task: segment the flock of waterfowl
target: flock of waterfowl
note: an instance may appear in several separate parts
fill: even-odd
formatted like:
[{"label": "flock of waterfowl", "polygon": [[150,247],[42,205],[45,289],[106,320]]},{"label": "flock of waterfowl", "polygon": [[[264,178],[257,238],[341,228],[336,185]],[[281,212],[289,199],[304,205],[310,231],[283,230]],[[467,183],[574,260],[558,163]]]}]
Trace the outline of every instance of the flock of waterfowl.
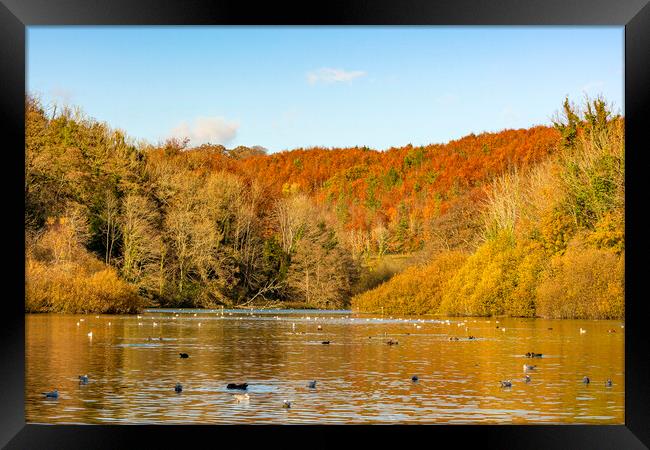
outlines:
[{"label": "flock of waterfowl", "polygon": [[[533,371],[538,367],[535,365],[523,364],[524,377],[523,380],[526,384],[531,382],[531,376],[526,372]],[[245,391],[248,389],[248,383],[228,383],[225,389]],[[247,392],[242,394],[237,393],[233,394],[233,398],[238,402],[247,401],[250,397]],[[54,399],[58,399],[59,395],[58,389],[41,393],[47,398]],[[533,352],[526,352],[523,357],[530,358],[542,358],[544,354]],[[78,376],[80,385],[87,385],[90,377],[86,374]],[[511,388],[513,385],[512,380],[503,380],[499,382],[502,388]],[[174,389],[176,393],[181,393],[183,389],[182,383],[176,383]],[[390,346],[398,345],[398,341],[389,338],[385,343]],[[313,380],[308,382],[306,386],[311,389],[315,389],[317,381]],[[285,399],[282,406],[285,408],[291,408],[291,402]],[[588,385],[591,381],[588,376],[584,376],[582,380],[583,384]],[[465,321],[457,323],[458,327],[465,326],[465,331],[469,330]],[[189,358],[189,354],[184,352],[179,353],[181,359],[185,359]],[[612,387],[613,383],[611,379],[607,379],[605,383],[605,387]],[[417,383],[419,379],[418,375],[414,375],[410,378],[413,383]],[[453,336],[448,339],[453,342],[460,340],[457,336]],[[301,332],[295,332],[295,323],[292,323],[293,334],[305,334]],[[580,326],[579,331],[581,335],[588,332]],[[467,340],[476,340],[477,336],[469,335]],[[321,341],[321,344],[327,345],[331,343],[331,340]],[[495,327],[505,333],[506,328],[497,326]],[[93,335],[92,330],[87,333],[88,337],[92,339]],[[82,318],[76,324],[78,327],[85,320]],[[616,329],[609,329],[607,333],[615,333]],[[153,327],[157,327],[159,323],[152,321]],[[451,321],[447,320],[443,322],[450,326]],[[322,331],[322,325],[318,325],[317,330]],[[179,314],[175,314],[172,320],[176,320]],[[417,329],[421,328],[421,325],[414,324]],[[143,325],[143,322],[138,322],[139,327]],[[142,320],[142,316],[138,315],[137,318]],[[150,337],[146,339],[150,341],[154,339]],[[275,319],[279,320],[279,316],[274,316]],[[157,340],[163,340],[162,335]],[[554,330],[550,326],[547,330]],[[500,324],[497,319],[495,324]],[[306,320],[312,320],[308,316]],[[111,322],[108,322],[108,326],[111,326]],[[418,321],[422,322],[425,320],[421,319]],[[198,325],[200,328],[201,324],[199,321]],[[232,312],[228,314],[232,317]],[[622,324],[620,328],[625,328]],[[198,316],[195,312],[194,317]],[[411,333],[405,333],[407,336]],[[368,336],[370,339],[374,336]],[[354,317],[350,320],[354,321]]]}]

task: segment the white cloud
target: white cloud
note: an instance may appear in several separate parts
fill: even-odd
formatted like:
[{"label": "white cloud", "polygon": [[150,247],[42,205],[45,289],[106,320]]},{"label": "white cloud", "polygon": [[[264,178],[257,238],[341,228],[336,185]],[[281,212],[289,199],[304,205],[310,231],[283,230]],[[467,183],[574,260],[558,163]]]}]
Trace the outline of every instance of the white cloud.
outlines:
[{"label": "white cloud", "polygon": [[347,71],[342,69],[326,68],[322,68],[317,70],[309,72],[307,75],[307,79],[310,84],[315,84],[320,82],[328,84],[339,82],[349,82],[355,79],[365,76],[367,72],[358,70],[354,71]]},{"label": "white cloud", "polygon": [[172,129],[171,133],[173,137],[182,138],[186,137],[190,139],[192,145],[197,145],[205,143],[220,144],[225,144],[233,140],[236,136],[240,124],[236,122],[228,122],[222,117],[196,117],[192,123],[182,122]]}]

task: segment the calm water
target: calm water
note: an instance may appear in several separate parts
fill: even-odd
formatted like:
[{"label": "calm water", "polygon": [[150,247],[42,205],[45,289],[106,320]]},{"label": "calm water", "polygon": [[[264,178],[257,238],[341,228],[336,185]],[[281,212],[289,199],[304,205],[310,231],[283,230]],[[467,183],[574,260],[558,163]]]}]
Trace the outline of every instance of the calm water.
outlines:
[{"label": "calm water", "polygon": [[[26,421],[32,423],[529,423],[624,423],[624,331],[621,322],[524,319],[452,319],[446,320],[361,315],[343,311],[227,311],[185,310],[149,310],[140,316],[50,315],[26,315]],[[225,384],[247,382],[250,399],[238,402]],[[529,384],[524,382],[523,364],[536,365]],[[59,399],[46,399],[40,392],[59,388]],[[528,351],[543,353],[541,360],[523,357]],[[78,375],[88,374],[89,384],[79,386]],[[500,380],[512,380],[512,388],[501,388]],[[183,393],[174,392],[176,381],[183,384]],[[305,386],[309,380],[317,380],[316,390]],[[282,407],[284,399],[293,402],[290,410]],[[591,378],[589,386],[580,382],[585,375]],[[189,359],[180,359],[179,352],[189,353]],[[612,387],[604,386],[608,377],[614,382]],[[418,375],[419,381],[411,382],[412,375]],[[398,345],[385,344],[390,338]]]}]

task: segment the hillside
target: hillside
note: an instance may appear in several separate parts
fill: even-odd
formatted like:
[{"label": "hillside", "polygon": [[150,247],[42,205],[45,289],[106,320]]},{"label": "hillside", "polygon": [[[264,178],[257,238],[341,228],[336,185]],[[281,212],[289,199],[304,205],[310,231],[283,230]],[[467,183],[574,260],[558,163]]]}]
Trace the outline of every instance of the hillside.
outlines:
[{"label": "hillside", "polygon": [[[444,251],[469,255],[478,249],[485,235],[485,204],[494,202],[495,188],[506,173],[526,174],[565,151],[566,132],[557,127],[538,127],[468,136],[448,143],[416,147],[410,145],[381,151],[366,148],[298,149],[271,154],[259,147],[227,149],[219,144],[188,148],[186,141],[170,140],[159,145],[136,144],[120,131],[67,109],[51,118],[35,98],[26,98],[26,229],[29,287],[46,286],[47,272],[38,272],[38,284],[30,267],[48,266],[54,270],[72,262],[93,261],[94,274],[102,264],[148,303],[165,306],[276,305],[288,302],[326,308],[347,306],[351,295],[373,287],[408,266],[428,260]],[[29,310],[76,310],[90,307],[66,300],[65,305],[28,301]],[[116,289],[114,293],[105,293],[106,303],[115,301],[132,291]],[[368,310],[364,303],[357,296],[353,305]],[[45,299],[53,295],[38,291],[33,297]],[[76,251],[57,252],[61,244]]]},{"label": "hillside", "polygon": [[554,124],[561,135],[560,151],[528,167],[516,166],[494,179],[482,208],[482,244],[474,251],[463,253],[442,251],[420,267],[407,270],[378,287],[355,297],[352,301],[354,309],[392,313],[419,313],[471,316],[505,315],[527,317],[606,319],[623,318],[624,310],[624,125],[622,117],[612,117],[603,100],[594,100],[579,110],[565,101],[564,116]]}]

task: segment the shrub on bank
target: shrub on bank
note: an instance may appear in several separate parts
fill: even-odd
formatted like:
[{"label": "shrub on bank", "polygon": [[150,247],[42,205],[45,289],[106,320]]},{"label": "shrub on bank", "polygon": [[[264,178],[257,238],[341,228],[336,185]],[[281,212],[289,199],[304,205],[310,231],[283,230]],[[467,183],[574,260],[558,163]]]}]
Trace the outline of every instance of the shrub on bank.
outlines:
[{"label": "shrub on bank", "polygon": [[97,271],[73,262],[69,262],[52,265],[46,264],[29,258],[26,267],[26,312],[100,313],[115,314],[122,313],[136,313],[144,306],[142,300],[138,295],[136,288],[119,279],[115,269],[107,266]]},{"label": "shrub on bank", "polygon": [[555,256],[552,260],[550,269],[545,273],[537,290],[537,311],[540,316],[550,318],[597,319],[618,319],[624,316],[624,253],[617,255],[614,251],[591,248],[572,243],[564,254]]},{"label": "shrub on bank", "polygon": [[513,279],[516,261],[515,256],[515,241],[510,233],[502,233],[496,238],[485,243],[471,256],[450,281],[444,294],[440,307],[440,312],[447,315],[480,316],[487,316],[504,314],[506,301],[514,288]]},{"label": "shrub on bank", "polygon": [[437,313],[441,300],[449,280],[463,264],[467,257],[462,252],[443,252],[436,256],[429,264],[422,266],[412,266],[375,289],[356,296],[352,299],[352,309],[370,312],[383,312],[387,314],[432,314]]},{"label": "shrub on bank", "polygon": [[101,313],[135,313],[144,307],[144,300],[138,295],[137,288],[119,278],[116,269],[103,263],[82,246],[85,223],[71,212],[67,216],[49,220],[47,227],[40,235],[28,236],[26,262],[26,293],[25,304],[26,312]]}]

